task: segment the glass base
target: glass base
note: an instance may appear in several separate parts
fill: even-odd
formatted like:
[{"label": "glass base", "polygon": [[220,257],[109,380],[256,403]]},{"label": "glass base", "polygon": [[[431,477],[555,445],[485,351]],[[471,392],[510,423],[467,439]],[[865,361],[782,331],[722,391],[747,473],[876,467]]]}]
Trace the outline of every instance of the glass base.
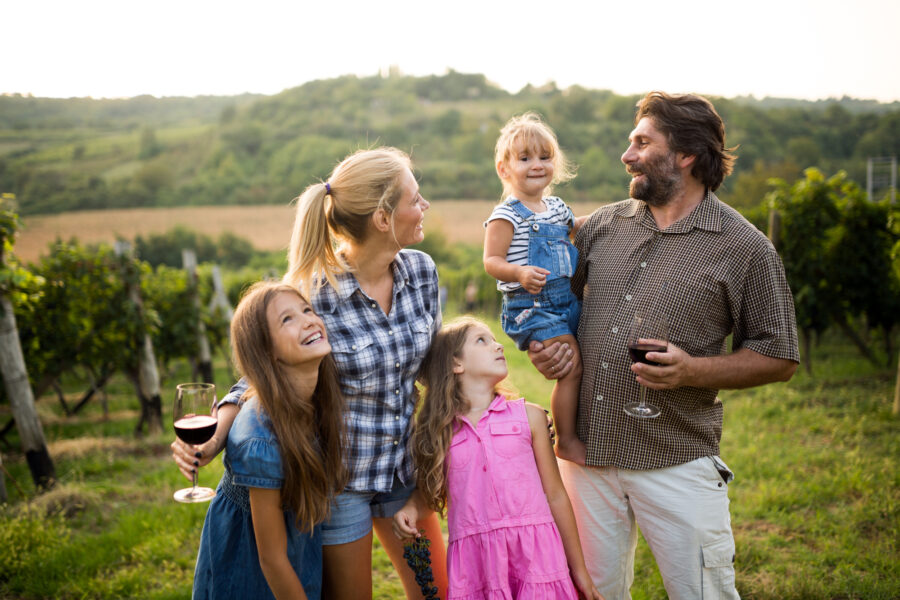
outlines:
[{"label": "glass base", "polygon": [[194,488],[187,488],[176,491],[173,496],[176,501],[184,503],[192,503],[205,502],[210,500],[216,496],[216,491],[207,487],[198,487]]},{"label": "glass base", "polygon": [[624,412],[631,416],[638,418],[654,418],[660,415],[660,409],[652,404],[636,402],[630,402],[625,404],[624,408]]}]

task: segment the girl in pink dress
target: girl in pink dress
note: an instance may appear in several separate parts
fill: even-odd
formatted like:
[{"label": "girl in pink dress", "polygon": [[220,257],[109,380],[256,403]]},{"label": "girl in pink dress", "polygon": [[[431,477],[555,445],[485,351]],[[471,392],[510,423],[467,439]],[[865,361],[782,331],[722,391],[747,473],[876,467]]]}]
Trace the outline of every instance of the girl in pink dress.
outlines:
[{"label": "girl in pink dress", "polygon": [[520,399],[508,400],[497,388],[508,372],[502,348],[485,324],[465,316],[445,326],[435,337],[421,374],[426,391],[411,443],[417,470],[417,488],[405,506],[394,515],[393,532],[403,540],[419,535],[414,524],[431,511],[447,514],[449,544],[447,553],[450,600],[574,599],[602,599],[587,572],[569,498],[561,482],[543,410]]}]

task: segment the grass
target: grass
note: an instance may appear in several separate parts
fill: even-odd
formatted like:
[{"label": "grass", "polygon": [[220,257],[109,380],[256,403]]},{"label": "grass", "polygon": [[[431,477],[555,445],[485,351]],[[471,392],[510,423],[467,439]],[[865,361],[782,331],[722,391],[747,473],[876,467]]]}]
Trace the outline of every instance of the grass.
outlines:
[{"label": "grass", "polygon": [[[720,394],[726,408],[722,455],[738,476],[730,490],[732,519],[737,545],[737,585],[742,597],[754,599],[796,598],[883,599],[900,597],[900,551],[897,533],[900,529],[900,419],[890,414],[895,371],[874,369],[835,339],[816,349],[813,377],[800,370],[791,382]],[[96,400],[79,416],[66,418],[51,395],[37,402],[60,484],[51,492],[37,496],[14,433],[7,437],[14,447],[3,449],[3,464],[15,481],[6,480],[10,503],[0,509],[0,597],[23,599],[188,598],[205,505],[177,505],[170,493],[186,484],[169,457],[170,432],[137,438],[132,433],[138,409],[128,383],[117,379],[108,386],[108,417]],[[513,383],[531,400],[547,405],[551,385],[536,374],[525,356],[507,345]],[[661,580],[645,542],[639,542],[633,599],[665,598]],[[383,551],[376,545],[373,557],[375,598],[402,598],[401,585]],[[223,471],[220,459],[201,472],[201,483],[214,486]],[[173,381],[190,378],[185,366],[165,385],[164,410],[168,420]],[[215,378],[224,388],[231,376],[221,364]],[[79,390],[72,382],[67,387],[76,397]]]}]

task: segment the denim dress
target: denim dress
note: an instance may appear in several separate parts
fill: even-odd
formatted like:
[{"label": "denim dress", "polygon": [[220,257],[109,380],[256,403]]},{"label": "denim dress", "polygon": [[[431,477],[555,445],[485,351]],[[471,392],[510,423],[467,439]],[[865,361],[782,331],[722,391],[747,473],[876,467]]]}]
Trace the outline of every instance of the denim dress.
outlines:
[{"label": "denim dress", "polygon": [[[217,495],[210,503],[203,527],[194,578],[192,599],[255,599],[274,598],[260,566],[249,502],[249,487],[280,489],[284,481],[279,446],[272,430],[268,416],[263,412],[256,399],[252,398],[245,403],[236,418],[229,433],[224,459],[225,471],[217,489]],[[285,510],[283,515],[287,537],[287,554],[309,599],[320,600],[322,581],[322,556],[320,526],[316,526],[312,533],[302,533],[294,526],[294,512]]]},{"label": "denim dress", "polygon": [[571,290],[571,279],[578,261],[578,252],[570,241],[569,226],[538,221],[535,214],[521,203],[517,198],[507,203],[522,219],[529,228],[528,265],[546,269],[550,272],[547,276],[545,285],[538,294],[531,294],[522,288],[508,292],[504,292],[501,313],[502,328],[516,344],[519,350],[526,350],[531,340],[541,341],[567,334],[576,335],[580,314],[580,303]]}]

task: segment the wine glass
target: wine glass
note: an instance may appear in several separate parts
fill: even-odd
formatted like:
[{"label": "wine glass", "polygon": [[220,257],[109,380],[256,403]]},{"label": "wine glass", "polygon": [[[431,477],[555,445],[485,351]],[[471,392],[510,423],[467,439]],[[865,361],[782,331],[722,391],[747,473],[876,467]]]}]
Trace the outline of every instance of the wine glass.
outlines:
[{"label": "wine glass", "polygon": [[[210,413],[216,401],[215,385],[211,383],[183,383],[176,386],[176,390],[173,413],[174,429],[178,438],[189,444],[202,444],[208,441],[215,432],[217,424],[217,418]],[[174,493],[174,500],[185,503],[205,502],[215,497],[216,491],[210,488],[197,486],[197,468],[192,474],[193,487],[182,489]]]},{"label": "wine glass", "polygon": [[[665,315],[653,309],[643,309],[635,312],[628,341],[628,350],[632,361],[658,366],[660,364],[646,359],[647,352],[666,352],[668,345],[668,323]],[[645,386],[640,386],[640,401],[626,403],[623,410],[631,416],[639,418],[654,418],[660,415],[660,409],[656,406],[645,401],[646,391]]]}]

